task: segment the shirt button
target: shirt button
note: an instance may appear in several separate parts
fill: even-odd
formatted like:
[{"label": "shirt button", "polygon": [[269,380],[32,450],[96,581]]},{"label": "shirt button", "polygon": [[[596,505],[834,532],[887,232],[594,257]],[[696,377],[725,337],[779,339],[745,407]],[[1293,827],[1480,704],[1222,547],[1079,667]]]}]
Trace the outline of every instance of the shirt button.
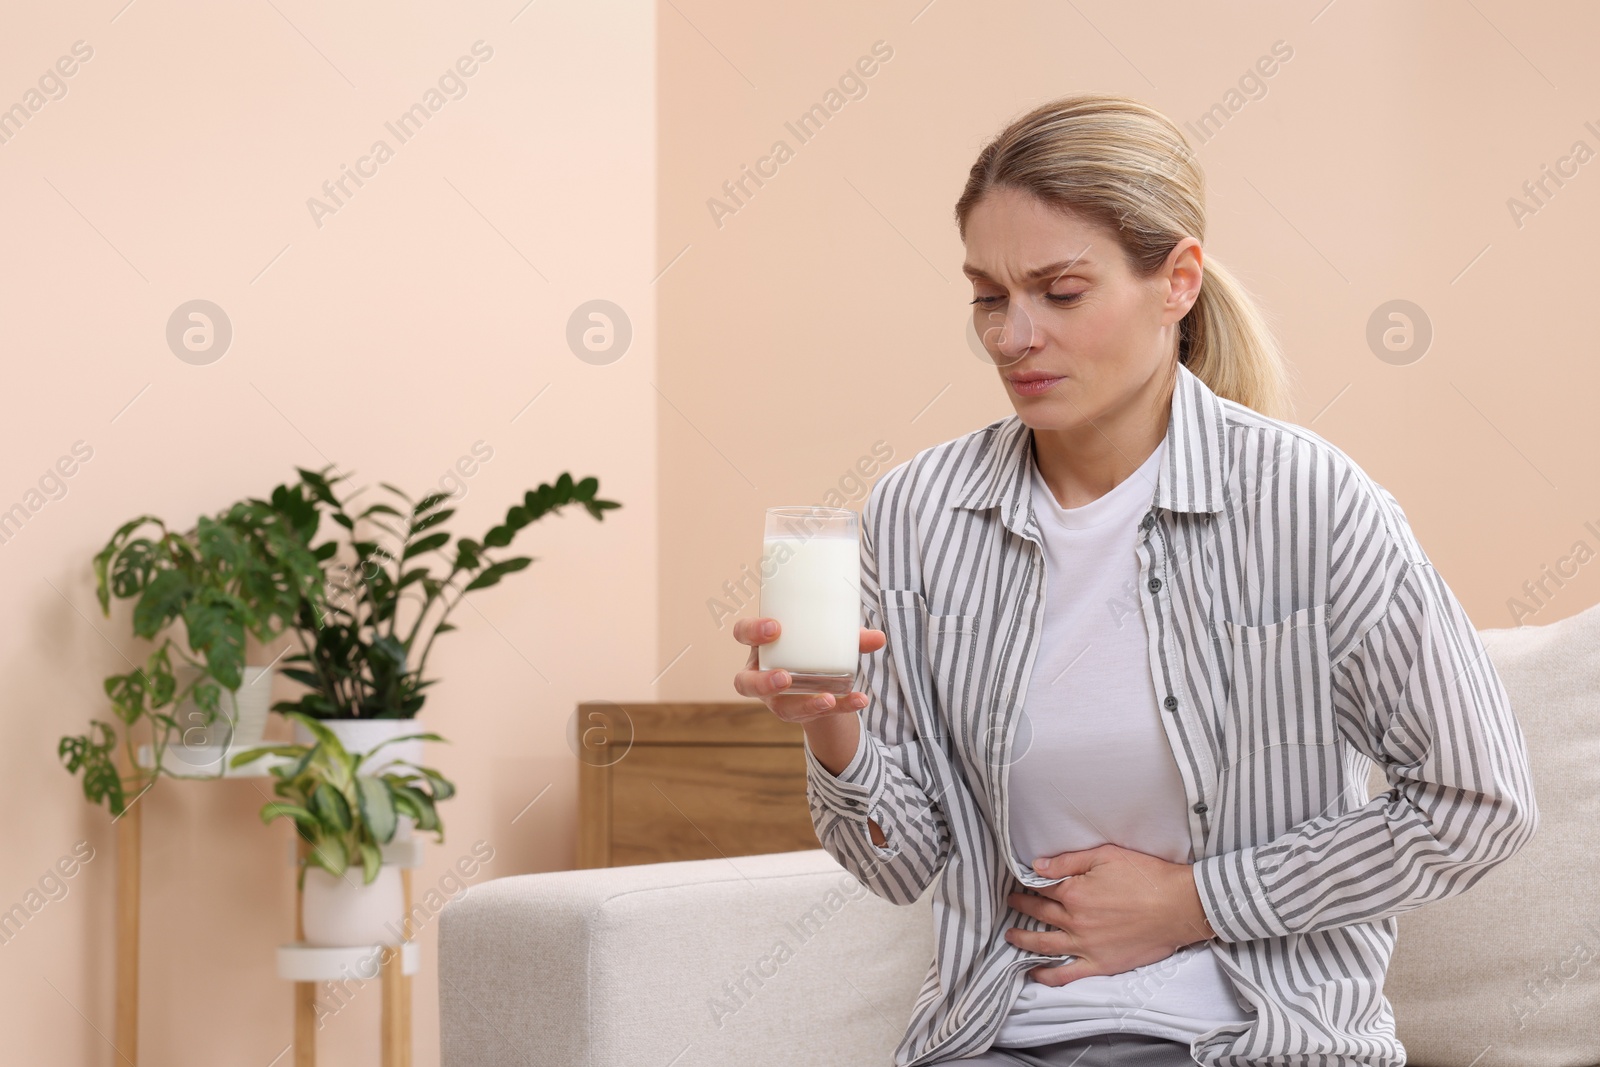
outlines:
[{"label": "shirt button", "polygon": [[1204,814],[1208,809],[1206,802],[1197,802],[1192,809],[1196,814]]},{"label": "shirt button", "polygon": [[1158,578],[1151,578],[1148,583],[1148,590],[1153,593],[1159,590],[1162,581]]},{"label": "shirt button", "polygon": [[1156,522],[1154,511],[1150,511],[1145,515],[1141,523],[1141,529],[1149,530]]},{"label": "shirt button", "polygon": [[1175,710],[1178,705],[1178,701],[1175,696],[1169,694],[1164,701],[1164,707],[1169,711]]}]

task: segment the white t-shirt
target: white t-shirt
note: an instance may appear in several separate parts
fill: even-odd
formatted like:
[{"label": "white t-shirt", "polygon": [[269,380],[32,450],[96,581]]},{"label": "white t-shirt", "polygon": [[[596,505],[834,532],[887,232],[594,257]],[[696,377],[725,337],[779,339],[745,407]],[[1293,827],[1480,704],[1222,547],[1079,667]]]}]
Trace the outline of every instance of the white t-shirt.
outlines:
[{"label": "white t-shirt", "polygon": [[[1101,497],[1081,507],[1063,510],[1033,464],[1032,495],[1047,564],[1045,614],[1040,644],[1016,732],[1009,773],[1010,841],[1023,867],[1031,866],[1035,858],[1112,843],[1174,862],[1192,863],[1184,787],[1163,724],[1152,675],[1147,632],[1137,591],[1136,532],[1154,497],[1156,472],[1166,449],[1166,441],[1131,475]],[[1116,975],[1094,975],[1055,987],[1028,977],[995,1039],[996,1046],[1025,1047],[1107,1032],[1127,1032],[1187,1042],[1223,1023],[1251,1019],[1239,1004],[1210,947],[1204,942],[1184,947],[1168,958]]]}]

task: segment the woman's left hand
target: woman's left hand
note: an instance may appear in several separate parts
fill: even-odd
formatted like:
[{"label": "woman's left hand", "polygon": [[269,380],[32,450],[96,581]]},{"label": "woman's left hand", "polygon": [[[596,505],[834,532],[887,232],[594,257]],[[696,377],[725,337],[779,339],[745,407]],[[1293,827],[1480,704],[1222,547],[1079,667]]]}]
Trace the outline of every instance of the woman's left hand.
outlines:
[{"label": "woman's left hand", "polygon": [[1028,974],[1044,984],[1062,985],[1086,976],[1116,974],[1167,958],[1183,946],[1215,937],[1201,905],[1191,866],[1106,843],[1095,848],[1058,854],[1034,865],[1037,872],[1047,877],[1069,876],[1052,886],[1028,887],[1007,897],[1011,906],[1058,929],[1037,931],[1013,927],[1004,931],[1008,941],[1029,951],[1052,955],[1072,954],[1079,957],[1070,964],[1034,967]]}]

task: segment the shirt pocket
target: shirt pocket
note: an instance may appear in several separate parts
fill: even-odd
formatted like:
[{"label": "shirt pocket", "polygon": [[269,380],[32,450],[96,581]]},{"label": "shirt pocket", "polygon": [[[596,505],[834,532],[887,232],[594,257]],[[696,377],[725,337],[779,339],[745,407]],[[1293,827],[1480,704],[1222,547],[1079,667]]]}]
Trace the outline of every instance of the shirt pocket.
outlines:
[{"label": "shirt pocket", "polygon": [[1235,760],[1265,754],[1266,750],[1285,745],[1329,745],[1338,740],[1332,705],[1331,673],[1329,669],[1326,603],[1317,603],[1300,609],[1278,621],[1250,626],[1225,619],[1221,620],[1230,668],[1228,701],[1231,757]]},{"label": "shirt pocket", "polygon": [[979,620],[976,614],[938,614],[931,611],[923,595],[915,590],[881,590],[891,646],[903,688],[918,699],[931,700],[930,717],[940,728],[942,734],[953,724],[959,735],[962,723],[977,711],[973,688],[976,674],[975,651],[979,636]]}]

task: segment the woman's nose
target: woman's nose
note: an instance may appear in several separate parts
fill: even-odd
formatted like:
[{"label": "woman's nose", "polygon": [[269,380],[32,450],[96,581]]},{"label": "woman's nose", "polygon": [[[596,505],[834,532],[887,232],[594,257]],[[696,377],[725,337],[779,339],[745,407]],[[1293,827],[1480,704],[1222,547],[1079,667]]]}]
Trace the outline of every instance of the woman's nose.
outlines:
[{"label": "woman's nose", "polygon": [[1008,303],[1002,322],[994,335],[997,351],[1009,361],[1017,359],[1037,343],[1038,330],[1035,322],[1024,302],[1013,300]]}]

